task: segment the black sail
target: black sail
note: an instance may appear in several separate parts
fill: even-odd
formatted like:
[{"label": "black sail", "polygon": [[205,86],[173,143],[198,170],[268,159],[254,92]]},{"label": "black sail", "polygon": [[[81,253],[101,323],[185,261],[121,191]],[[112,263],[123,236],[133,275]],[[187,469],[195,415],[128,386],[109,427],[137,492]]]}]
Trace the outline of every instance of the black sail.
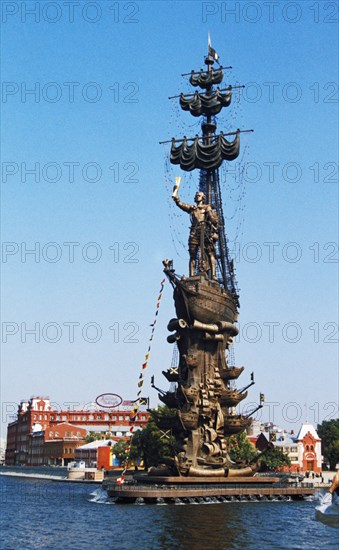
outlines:
[{"label": "black sail", "polygon": [[232,90],[223,93],[218,89],[211,94],[203,94],[196,92],[193,96],[189,97],[182,94],[180,96],[180,105],[183,110],[188,111],[194,116],[197,117],[202,115],[209,116],[213,116],[219,113],[223,107],[227,107],[230,105],[232,97]]},{"label": "black sail", "polygon": [[185,171],[191,171],[195,169],[208,170],[215,170],[219,168],[224,160],[233,160],[238,157],[240,150],[240,136],[237,132],[234,140],[230,142],[221,133],[217,136],[215,141],[210,144],[203,144],[197,136],[190,146],[186,139],[178,146],[175,145],[175,140],[172,141],[170,160],[172,164],[180,165],[181,169]]},{"label": "black sail", "polygon": [[191,85],[196,86],[203,88],[207,88],[213,85],[221,83],[224,75],[222,68],[215,70],[214,72],[213,68],[210,72],[204,72],[202,71],[196,74],[192,73],[190,77],[190,81]]}]

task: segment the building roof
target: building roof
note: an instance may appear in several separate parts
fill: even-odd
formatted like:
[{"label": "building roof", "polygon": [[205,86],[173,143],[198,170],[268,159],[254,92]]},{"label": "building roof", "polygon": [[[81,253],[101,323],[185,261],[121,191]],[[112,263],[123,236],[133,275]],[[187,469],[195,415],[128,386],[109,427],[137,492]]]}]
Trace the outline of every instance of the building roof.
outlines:
[{"label": "building roof", "polygon": [[95,449],[99,447],[110,446],[114,446],[117,442],[113,440],[96,440],[81,446],[76,449],[79,450],[84,450]]},{"label": "building roof", "polygon": [[276,441],[273,442],[275,447],[297,446],[297,443],[295,437],[291,437],[291,435],[287,433],[283,433],[285,434],[279,435],[277,436]]},{"label": "building roof", "polygon": [[[98,425],[100,426],[88,424],[80,426],[74,424],[75,427],[86,429],[89,433],[90,431],[99,433],[100,432],[119,432],[128,434],[130,432],[131,428],[132,425],[117,426],[112,424]],[[138,425],[134,431],[141,429]]]},{"label": "building roof", "polygon": [[320,439],[313,425],[311,424],[303,424],[301,427],[299,432],[296,438],[296,440],[303,440],[305,436],[306,436],[308,432],[317,440],[321,440]]}]

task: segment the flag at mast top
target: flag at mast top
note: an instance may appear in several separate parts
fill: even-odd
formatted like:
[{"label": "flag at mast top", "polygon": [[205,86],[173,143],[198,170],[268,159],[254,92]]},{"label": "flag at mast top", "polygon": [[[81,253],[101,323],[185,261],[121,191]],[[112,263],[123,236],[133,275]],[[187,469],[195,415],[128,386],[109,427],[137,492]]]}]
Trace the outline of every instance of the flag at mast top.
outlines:
[{"label": "flag at mast top", "polygon": [[212,57],[215,61],[219,63],[219,56],[215,49],[212,48],[211,43],[210,32],[208,32],[208,56]]}]

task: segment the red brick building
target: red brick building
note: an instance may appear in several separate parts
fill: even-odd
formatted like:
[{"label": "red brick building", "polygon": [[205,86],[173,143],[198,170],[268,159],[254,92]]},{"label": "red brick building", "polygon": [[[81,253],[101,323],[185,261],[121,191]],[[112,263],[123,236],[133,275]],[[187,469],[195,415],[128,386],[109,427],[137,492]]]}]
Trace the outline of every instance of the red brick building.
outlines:
[{"label": "red brick building", "polygon": [[[18,407],[17,418],[8,425],[6,455],[5,461],[6,465],[30,465],[35,466],[43,464],[65,464],[74,458],[74,449],[82,444],[87,432],[91,431],[107,433],[114,439],[129,435],[129,429],[131,425],[130,415],[133,405],[131,401],[123,401],[120,406],[109,410],[102,410],[94,404],[81,410],[60,410],[51,407],[50,398],[40,397],[35,397],[27,401],[22,401]],[[135,428],[144,428],[147,424],[149,415],[145,406],[141,406],[136,421],[132,423]]]},{"label": "red brick building", "polygon": [[296,438],[296,441],[298,445],[298,460],[300,465],[301,471],[318,473],[322,471],[321,441],[314,427],[310,424],[303,424]]},{"label": "red brick building", "polygon": [[270,444],[272,444],[290,457],[291,467],[284,466],[282,471],[289,471],[295,473],[299,473],[312,472],[316,474],[322,472],[322,464],[321,441],[313,425],[309,424],[303,424],[296,437],[292,432],[291,434],[277,428],[270,430],[252,434],[248,436],[249,441],[261,452]]},{"label": "red brick building", "polygon": [[74,460],[75,454],[75,449],[83,444],[87,433],[86,429],[78,427],[68,423],[63,423],[54,425],[53,429],[49,429],[42,431],[39,424],[34,424],[28,447],[29,453],[27,465],[32,466],[50,465],[63,466],[67,465],[70,461]]}]

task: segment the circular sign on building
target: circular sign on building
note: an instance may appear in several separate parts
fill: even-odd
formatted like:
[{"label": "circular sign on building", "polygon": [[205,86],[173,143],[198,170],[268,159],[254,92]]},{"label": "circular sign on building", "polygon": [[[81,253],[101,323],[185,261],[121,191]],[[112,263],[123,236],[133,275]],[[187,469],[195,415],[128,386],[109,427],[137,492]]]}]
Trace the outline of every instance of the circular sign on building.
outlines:
[{"label": "circular sign on building", "polygon": [[100,407],[107,408],[113,408],[117,407],[122,403],[123,399],[119,395],[112,393],[106,393],[98,396],[95,401]]}]

